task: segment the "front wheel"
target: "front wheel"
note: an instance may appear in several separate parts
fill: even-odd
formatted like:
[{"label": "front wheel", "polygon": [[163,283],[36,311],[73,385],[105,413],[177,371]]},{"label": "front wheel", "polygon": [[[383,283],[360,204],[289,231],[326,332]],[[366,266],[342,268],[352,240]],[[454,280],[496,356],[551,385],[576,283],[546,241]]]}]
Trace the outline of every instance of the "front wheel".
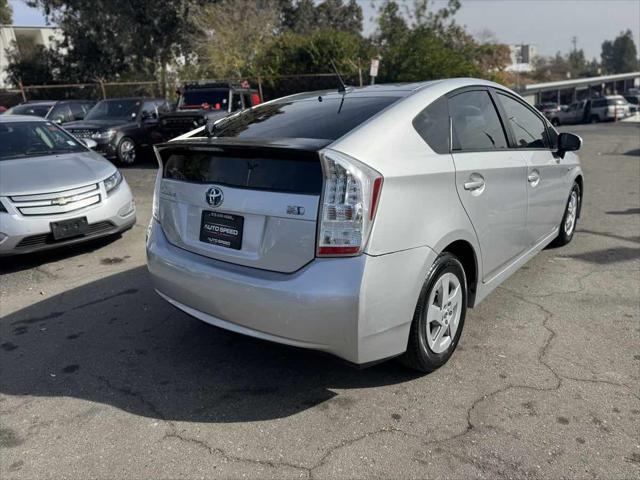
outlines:
[{"label": "front wheel", "polygon": [[551,244],[552,247],[557,247],[566,245],[571,242],[574,234],[580,209],[581,201],[581,193],[580,188],[577,182],[575,182],[570,193],[560,227],[558,235]]},{"label": "front wheel", "polygon": [[414,315],[409,336],[407,350],[400,359],[405,365],[425,373],[433,371],[445,364],[452,355],[459,341],[464,324],[467,306],[467,286],[464,268],[458,259],[453,255],[445,252],[436,259],[423,286]]},{"label": "front wheel", "polygon": [[135,163],[136,159],[136,145],[132,138],[127,137],[123,137],[119,142],[117,151],[118,157],[119,162],[123,165],[131,165]]}]

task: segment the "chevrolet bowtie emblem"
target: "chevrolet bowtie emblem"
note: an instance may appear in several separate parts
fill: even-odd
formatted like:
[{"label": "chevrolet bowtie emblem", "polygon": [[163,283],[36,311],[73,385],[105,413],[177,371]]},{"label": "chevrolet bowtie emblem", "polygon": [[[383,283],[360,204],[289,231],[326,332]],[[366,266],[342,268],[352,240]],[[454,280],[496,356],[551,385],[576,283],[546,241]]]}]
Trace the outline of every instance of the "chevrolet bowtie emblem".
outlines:
[{"label": "chevrolet bowtie emblem", "polygon": [[52,201],[52,205],[57,205],[61,206],[65,205],[69,202],[69,198],[67,197],[61,197],[53,200]]}]

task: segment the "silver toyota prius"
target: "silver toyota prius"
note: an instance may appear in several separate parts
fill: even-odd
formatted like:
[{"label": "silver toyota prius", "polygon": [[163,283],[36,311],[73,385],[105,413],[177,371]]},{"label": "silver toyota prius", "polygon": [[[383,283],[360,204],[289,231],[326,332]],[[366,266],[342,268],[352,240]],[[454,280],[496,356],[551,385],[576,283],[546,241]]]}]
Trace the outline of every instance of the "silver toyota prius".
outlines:
[{"label": "silver toyota prius", "polygon": [[136,220],[135,206],[130,189],[119,171],[108,161],[50,121],[26,116],[4,116],[0,117],[0,255],[11,255],[32,252],[80,242],[121,232],[133,226]]},{"label": "silver toyota prius", "polygon": [[498,84],[476,79],[454,79],[415,84],[389,85],[294,95],[259,105],[155,148],[160,164],[147,243],[148,268],[159,295],[184,312],[213,325],[274,342],[325,351],[361,366],[398,355],[410,366],[427,373],[444,364],[454,352],[462,332],[466,312],[548,244],[564,245],[572,240],[584,193],[583,174],[576,154],[582,139],[570,133],[558,134],[544,117],[515,93]]}]

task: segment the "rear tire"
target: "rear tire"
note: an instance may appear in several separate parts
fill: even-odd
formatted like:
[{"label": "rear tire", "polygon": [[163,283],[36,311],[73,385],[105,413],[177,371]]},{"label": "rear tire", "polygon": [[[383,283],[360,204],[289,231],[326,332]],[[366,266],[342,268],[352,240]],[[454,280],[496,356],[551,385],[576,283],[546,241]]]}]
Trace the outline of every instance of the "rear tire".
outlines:
[{"label": "rear tire", "polygon": [[467,289],[466,276],[461,262],[452,254],[445,252],[436,259],[431,268],[421,291],[416,308],[410,330],[407,348],[406,352],[400,357],[400,361],[408,367],[425,373],[432,372],[446,363],[452,355],[459,341],[464,325],[467,306]]},{"label": "rear tire", "polygon": [[590,118],[590,123],[595,124],[600,122],[600,119],[598,115],[592,115]]},{"label": "rear tire", "polygon": [[551,121],[551,124],[556,127],[559,126],[560,126],[560,122],[559,119],[555,118],[554,117]]},{"label": "rear tire", "polygon": [[580,188],[577,182],[574,183],[570,193],[560,227],[558,236],[551,242],[550,246],[554,247],[558,247],[566,245],[571,242],[575,231],[581,206],[581,193]]}]

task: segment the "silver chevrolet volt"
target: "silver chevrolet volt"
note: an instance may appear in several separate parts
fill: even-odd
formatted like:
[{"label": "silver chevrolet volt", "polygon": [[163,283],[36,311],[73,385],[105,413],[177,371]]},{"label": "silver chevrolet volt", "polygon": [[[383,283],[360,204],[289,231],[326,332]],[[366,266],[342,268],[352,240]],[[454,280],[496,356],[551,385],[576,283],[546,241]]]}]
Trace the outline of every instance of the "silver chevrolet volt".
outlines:
[{"label": "silver chevrolet volt", "polygon": [[111,163],[56,125],[48,120],[25,116],[4,116],[0,117],[0,255],[11,255],[32,252],[72,244],[118,233],[132,227],[136,220],[135,206],[130,189],[121,174]]},{"label": "silver chevrolet volt", "polygon": [[444,364],[456,349],[464,324],[466,312],[548,244],[564,245],[572,240],[584,193],[583,174],[576,154],[582,139],[570,133],[558,134],[542,115],[515,93],[498,84],[476,79],[452,79],[415,84],[378,86],[301,94],[275,100],[246,110],[155,148],[160,164],[147,243],[148,267],[158,294],[184,312],[213,325],[274,342],[325,351],[362,366],[398,355],[410,366],[427,373]]}]

